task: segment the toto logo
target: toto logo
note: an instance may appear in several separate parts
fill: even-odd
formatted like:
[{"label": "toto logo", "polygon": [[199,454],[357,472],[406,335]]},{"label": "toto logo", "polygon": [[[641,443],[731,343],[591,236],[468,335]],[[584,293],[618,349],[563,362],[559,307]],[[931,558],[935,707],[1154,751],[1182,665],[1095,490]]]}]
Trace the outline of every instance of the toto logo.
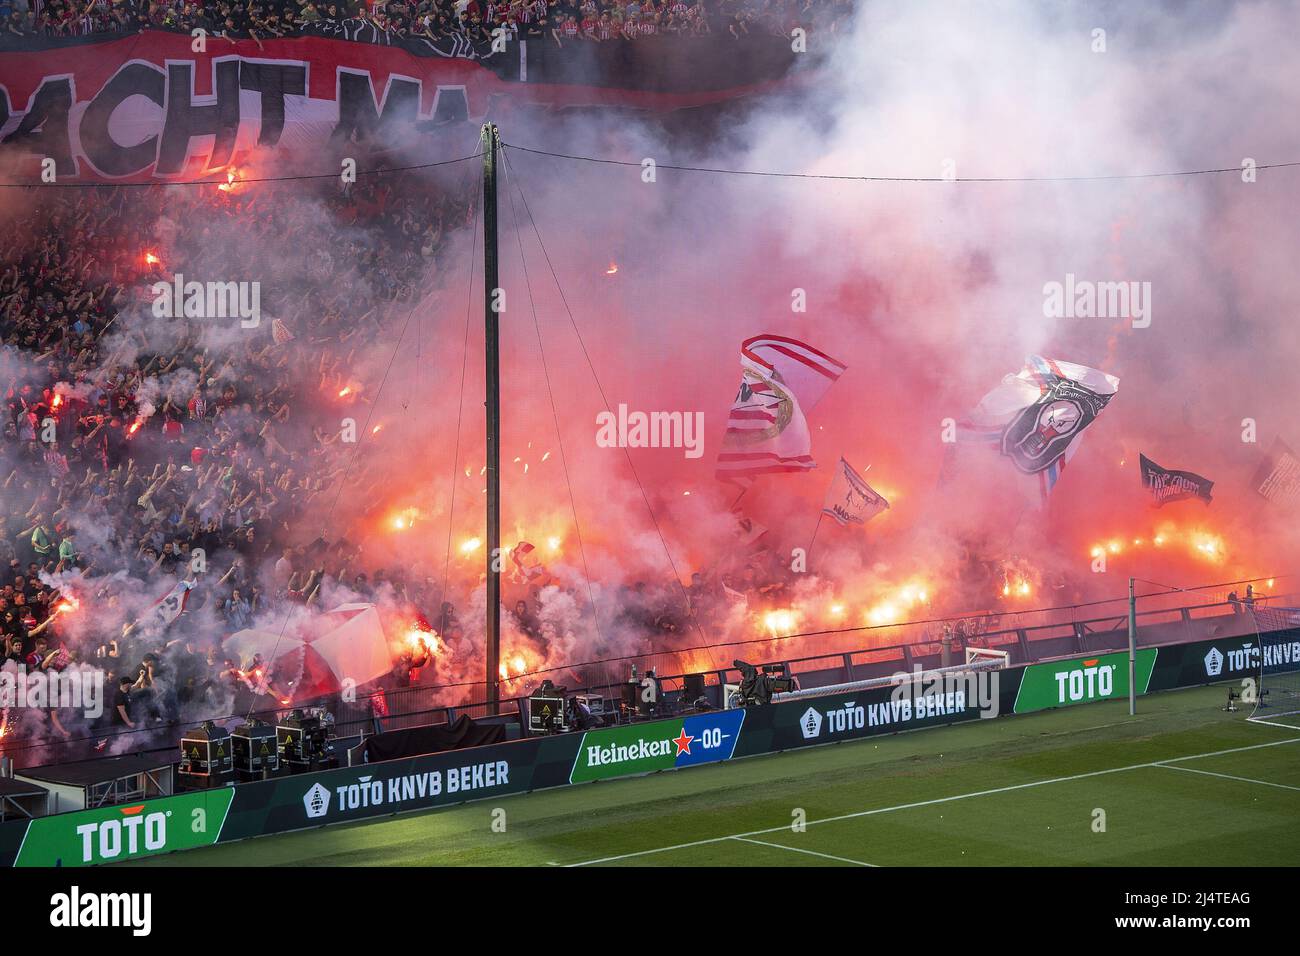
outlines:
[{"label": "toto logo", "polygon": [[331,797],[330,792],[319,783],[315,783],[306,793],[303,798],[306,813],[309,818],[318,818],[326,815],[328,811]]},{"label": "toto logo", "polygon": [[1215,677],[1221,675],[1224,659],[1224,654],[1216,647],[1212,647],[1206,655],[1204,659],[1206,675],[1211,677]]}]

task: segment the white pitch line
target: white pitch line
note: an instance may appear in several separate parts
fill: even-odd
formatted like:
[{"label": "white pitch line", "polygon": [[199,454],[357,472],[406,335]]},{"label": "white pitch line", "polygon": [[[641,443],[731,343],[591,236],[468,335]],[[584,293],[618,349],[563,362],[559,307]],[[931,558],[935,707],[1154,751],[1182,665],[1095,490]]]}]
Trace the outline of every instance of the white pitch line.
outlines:
[{"label": "white pitch line", "polygon": [[[809,826],[952,802],[975,797],[992,795],[1116,773],[1167,765],[1175,762],[1253,750],[1300,742],[1300,736],[1291,739],[1222,750],[1079,774],[899,805],[862,811],[816,820],[808,820],[805,825]],[[717,843],[730,840],[788,831],[790,824],[674,845],[567,864],[567,867],[589,866]]]},{"label": "white pitch line", "polygon": [[811,850],[742,837],[732,837],[733,840],[810,855],[836,861],[864,867],[876,867],[876,865],[864,862],[831,855]]},{"label": "white pitch line", "polygon": [[1163,764],[1166,769],[1176,770],[1222,778],[1230,780],[1300,792],[1300,787],[1267,781],[1190,768]]},{"label": "white pitch line", "polygon": [[[1272,722],[1272,717],[1261,718],[1253,717],[1247,717],[1246,721],[1258,726],[1268,726],[1278,730],[1289,731],[1294,731],[1300,728],[1294,725]],[[1292,715],[1282,715],[1286,717]]]}]

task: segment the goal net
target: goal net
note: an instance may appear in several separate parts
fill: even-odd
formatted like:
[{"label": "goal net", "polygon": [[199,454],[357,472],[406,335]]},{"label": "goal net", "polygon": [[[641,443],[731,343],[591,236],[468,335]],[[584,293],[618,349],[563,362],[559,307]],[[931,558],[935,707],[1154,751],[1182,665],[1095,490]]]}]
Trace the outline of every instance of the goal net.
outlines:
[{"label": "goal net", "polygon": [[1300,608],[1253,605],[1248,608],[1253,617],[1258,637],[1257,684],[1255,706],[1252,719],[1264,720],[1300,714]]},{"label": "goal net", "polygon": [[1002,650],[988,648],[967,646],[965,650],[966,663],[982,665],[992,668],[1004,668],[1009,666],[1010,660],[1009,652]]}]

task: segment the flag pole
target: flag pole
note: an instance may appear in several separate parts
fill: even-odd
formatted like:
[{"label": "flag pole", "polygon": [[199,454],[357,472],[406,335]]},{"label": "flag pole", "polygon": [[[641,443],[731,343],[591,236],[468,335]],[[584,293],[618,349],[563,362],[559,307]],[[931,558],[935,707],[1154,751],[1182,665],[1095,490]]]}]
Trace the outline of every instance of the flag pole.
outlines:
[{"label": "flag pole", "polygon": [[820,511],[808,549],[807,556],[810,561],[816,538],[825,513],[824,509],[820,510]]},{"label": "flag pole", "polygon": [[[808,547],[806,556],[810,562],[813,548],[820,526],[825,515],[825,502],[822,509],[819,510],[818,518],[814,528],[814,531]],[[844,468],[845,462],[843,456],[840,457],[840,468]],[[869,470],[870,466],[869,464],[864,470]],[[827,487],[833,487],[834,479],[832,479],[832,485]],[[824,503],[826,496],[823,496]]]},{"label": "flag pole", "polygon": [[1136,612],[1135,579],[1131,576],[1128,581],[1129,598],[1128,621],[1128,642],[1129,660],[1128,664],[1129,686],[1129,715],[1133,717],[1136,713]]},{"label": "flag pole", "polygon": [[500,413],[498,294],[497,199],[496,173],[499,132],[495,124],[487,123],[481,129],[481,144],[483,148],[483,185],[485,328],[485,348],[486,466],[487,500],[486,527],[487,540],[485,653],[486,669],[485,677],[487,710],[490,715],[499,714],[500,600],[500,499],[499,462]]}]

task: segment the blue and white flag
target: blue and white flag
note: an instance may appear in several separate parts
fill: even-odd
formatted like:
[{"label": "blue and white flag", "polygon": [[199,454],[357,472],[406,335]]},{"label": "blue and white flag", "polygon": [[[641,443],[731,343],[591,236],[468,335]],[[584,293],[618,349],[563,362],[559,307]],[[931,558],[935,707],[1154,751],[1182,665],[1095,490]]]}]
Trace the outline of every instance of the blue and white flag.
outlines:
[{"label": "blue and white flag", "polygon": [[1086,366],[1032,355],[1020,372],[1005,377],[1000,385],[987,393],[965,421],[957,423],[957,443],[983,445],[996,449],[1021,473],[1038,479],[1041,499],[1045,501],[1077,449],[1085,430],[1089,427],[1118,391],[1119,378]]}]

